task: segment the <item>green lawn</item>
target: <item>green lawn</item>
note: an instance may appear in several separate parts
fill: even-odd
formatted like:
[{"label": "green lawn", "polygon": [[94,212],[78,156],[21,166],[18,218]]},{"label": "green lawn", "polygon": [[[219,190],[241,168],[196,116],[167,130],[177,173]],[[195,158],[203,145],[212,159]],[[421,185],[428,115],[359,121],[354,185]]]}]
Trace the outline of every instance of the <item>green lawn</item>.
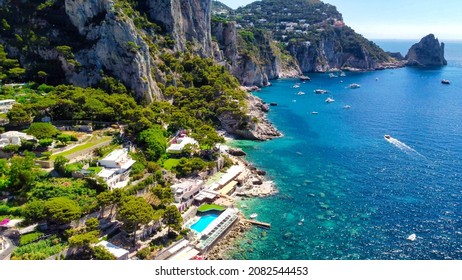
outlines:
[{"label": "green lawn", "polygon": [[163,167],[168,170],[170,171],[176,166],[177,166],[180,160],[181,159],[176,159],[170,158],[172,159],[168,159],[164,162]]},{"label": "green lawn", "polygon": [[226,209],[225,207],[213,204],[204,204],[200,206],[197,211],[200,212],[217,211],[224,211]]},{"label": "green lawn", "polygon": [[112,139],[112,137],[110,136],[104,136],[100,138],[93,137],[92,139],[85,143],[77,146],[69,150],[62,152],[54,154],[50,157],[50,160],[53,161],[60,155],[65,157],[74,153],[79,152],[92,147],[99,144]]}]

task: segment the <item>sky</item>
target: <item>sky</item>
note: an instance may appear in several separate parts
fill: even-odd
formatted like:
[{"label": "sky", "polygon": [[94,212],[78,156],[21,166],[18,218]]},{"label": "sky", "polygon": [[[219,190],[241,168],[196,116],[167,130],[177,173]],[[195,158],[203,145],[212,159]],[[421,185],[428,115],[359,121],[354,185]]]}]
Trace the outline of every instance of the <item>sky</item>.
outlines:
[{"label": "sky", "polygon": [[[375,0],[324,0],[323,2],[335,5],[343,15],[345,23],[369,39],[419,39],[431,33],[440,39],[447,40],[462,40],[462,0],[387,0],[383,1]],[[236,8],[254,2],[253,0],[222,0],[220,1],[232,8]]]}]

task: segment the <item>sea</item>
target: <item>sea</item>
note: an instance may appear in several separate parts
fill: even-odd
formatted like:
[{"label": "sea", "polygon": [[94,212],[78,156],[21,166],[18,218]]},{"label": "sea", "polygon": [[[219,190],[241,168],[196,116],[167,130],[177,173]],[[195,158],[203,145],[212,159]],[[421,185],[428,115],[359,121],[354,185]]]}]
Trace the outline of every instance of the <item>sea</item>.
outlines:
[{"label": "sea", "polygon": [[[254,94],[268,103],[274,102],[278,105],[272,108],[267,117],[285,136],[266,142],[235,140],[232,145],[243,149],[247,154],[246,159],[260,169],[267,171],[269,180],[273,180],[278,188],[278,194],[265,198],[242,199],[239,203],[245,215],[258,214],[257,220],[272,224],[270,229],[254,228],[236,242],[228,254],[228,259],[273,260],[428,260],[462,259],[462,41],[446,41],[446,55],[448,66],[429,69],[406,68],[360,73],[348,73],[343,77],[331,78],[326,74],[310,74],[311,82],[301,83],[297,89],[292,86],[300,81],[293,79],[274,80],[271,85]],[[396,41],[374,41],[387,51],[406,53],[414,41]],[[313,94],[316,89],[328,90],[328,94],[322,95]],[[356,90],[347,87],[354,83],[361,85]],[[441,84],[442,79],[450,79],[451,85]],[[329,97],[336,101],[328,104],[324,101]],[[305,95],[297,95],[301,90]]]}]

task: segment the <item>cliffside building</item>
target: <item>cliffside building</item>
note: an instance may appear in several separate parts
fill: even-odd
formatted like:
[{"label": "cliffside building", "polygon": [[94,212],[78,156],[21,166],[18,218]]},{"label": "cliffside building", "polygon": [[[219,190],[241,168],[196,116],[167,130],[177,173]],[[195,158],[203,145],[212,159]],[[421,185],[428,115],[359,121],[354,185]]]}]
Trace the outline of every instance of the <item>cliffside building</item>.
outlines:
[{"label": "cliffside building", "polygon": [[96,175],[102,178],[107,184],[110,190],[117,188],[122,188],[127,185],[129,180],[129,176],[131,168],[136,161],[132,159],[128,154],[128,149],[118,149],[113,151],[103,159],[98,161],[100,166],[105,167]]}]

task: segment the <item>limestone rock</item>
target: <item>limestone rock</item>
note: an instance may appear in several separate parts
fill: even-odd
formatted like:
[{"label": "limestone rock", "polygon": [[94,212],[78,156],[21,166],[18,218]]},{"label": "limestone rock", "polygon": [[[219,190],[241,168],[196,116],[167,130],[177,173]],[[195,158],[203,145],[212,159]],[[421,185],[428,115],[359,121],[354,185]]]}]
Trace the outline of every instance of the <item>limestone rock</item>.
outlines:
[{"label": "limestone rock", "polygon": [[448,64],[444,57],[444,43],[440,44],[438,39],[432,34],[430,34],[421,39],[419,43],[413,45],[409,50],[405,58],[408,66],[429,67],[438,67],[443,66]]},{"label": "limestone rock", "polygon": [[175,42],[175,51],[182,51],[186,50],[188,41],[192,42],[192,47],[195,48],[195,52],[204,57],[212,57],[211,18],[211,0],[145,0],[148,7],[150,17],[156,21],[162,23],[166,32],[170,33]]}]

